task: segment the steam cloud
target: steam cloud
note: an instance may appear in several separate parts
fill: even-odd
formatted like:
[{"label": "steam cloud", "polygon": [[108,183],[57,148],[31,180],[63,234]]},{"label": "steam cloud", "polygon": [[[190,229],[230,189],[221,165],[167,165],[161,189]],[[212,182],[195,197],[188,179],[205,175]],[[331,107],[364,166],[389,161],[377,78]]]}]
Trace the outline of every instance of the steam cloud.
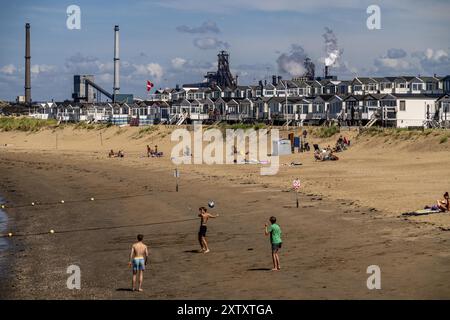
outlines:
[{"label": "steam cloud", "polygon": [[326,32],[322,35],[325,40],[325,48],[327,56],[324,61],[326,66],[331,66],[335,64],[338,60],[342,54],[342,50],[339,50],[337,41],[337,37],[331,29],[327,27],[325,27]]},{"label": "steam cloud", "polygon": [[279,56],[277,60],[278,69],[282,73],[287,73],[294,77],[299,76],[303,76],[307,71],[304,65],[304,61],[307,57],[307,56],[303,48],[299,45],[293,44],[289,53],[284,53]]}]

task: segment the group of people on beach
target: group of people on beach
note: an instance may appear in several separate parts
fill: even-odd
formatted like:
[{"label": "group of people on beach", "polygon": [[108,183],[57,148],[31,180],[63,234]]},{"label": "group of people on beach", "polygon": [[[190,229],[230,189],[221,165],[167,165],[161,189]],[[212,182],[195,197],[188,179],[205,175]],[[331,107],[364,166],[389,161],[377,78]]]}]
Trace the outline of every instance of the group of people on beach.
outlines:
[{"label": "group of people on beach", "polygon": [[334,148],[333,148],[329,145],[328,144],[327,148],[321,150],[318,146],[319,145],[315,145],[314,157],[316,161],[325,161],[329,160],[331,161],[335,161],[339,160],[339,157],[335,155],[335,153],[344,151],[345,150],[350,146],[350,140],[349,140],[341,135],[338,139]]},{"label": "group of people on beach", "polygon": [[121,150],[120,150],[116,153],[111,149],[108,155],[109,158],[123,158],[125,156],[123,151]]},{"label": "group of people on beach", "polygon": [[[147,157],[161,157],[163,156],[163,152],[158,152],[158,147],[156,144],[153,150],[148,144],[146,152],[147,152]],[[119,150],[116,154],[112,148],[108,154],[109,159],[110,158],[123,158],[125,155],[123,151],[121,150]]]},{"label": "group of people on beach", "polygon": [[147,146],[147,157],[161,157],[163,156],[163,152],[158,152],[158,147],[159,146],[155,145],[153,150],[148,144]]},{"label": "group of people on beach", "polygon": [[[132,291],[137,291],[142,292],[143,274],[148,263],[149,251],[148,247],[143,242],[144,235],[140,234],[137,237],[137,242],[132,245],[129,263],[129,265],[132,269]],[[277,223],[276,217],[272,216],[269,220],[269,225],[267,222],[264,227],[264,233],[266,236],[270,236],[270,241],[272,253],[272,258],[273,266],[272,271],[281,271],[279,252],[282,246],[282,240],[281,238],[282,232],[280,227]],[[210,252],[206,238],[207,228],[207,223],[210,218],[218,218],[219,214],[214,215],[208,212],[205,207],[200,207],[198,216],[200,219],[200,228],[198,234],[198,239],[200,246],[200,250],[197,252],[206,254]],[[138,288],[135,287],[138,283]]]}]

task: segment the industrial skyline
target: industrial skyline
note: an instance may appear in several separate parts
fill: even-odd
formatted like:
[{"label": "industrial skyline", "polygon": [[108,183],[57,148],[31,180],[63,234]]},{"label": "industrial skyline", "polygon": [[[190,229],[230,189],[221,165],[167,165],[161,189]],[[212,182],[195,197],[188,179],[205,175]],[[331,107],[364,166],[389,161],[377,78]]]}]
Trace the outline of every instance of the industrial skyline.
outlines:
[{"label": "industrial skyline", "polygon": [[[121,91],[145,97],[145,80],[153,80],[156,88],[201,81],[206,72],[217,69],[216,52],[224,48],[232,54],[231,70],[241,84],[252,84],[262,79],[270,80],[272,74],[280,74],[287,78],[294,75],[285,66],[295,66],[296,57],[309,57],[316,66],[316,75],[322,75],[323,62],[326,57],[328,44],[324,32],[329,30],[338,41],[340,57],[331,68],[333,73],[343,80],[358,76],[420,75],[450,75],[448,20],[443,13],[450,9],[450,3],[433,0],[434,9],[438,5],[442,10],[426,10],[430,5],[414,1],[381,2],[382,30],[368,30],[366,26],[368,0],[355,5],[345,2],[325,5],[323,1],[305,2],[302,7],[289,0],[274,5],[262,0],[257,7],[253,0],[240,5],[237,1],[215,2],[215,6],[204,1],[188,1],[184,7],[176,0],[166,2],[152,1],[137,1],[125,7],[117,1],[106,7],[84,1],[77,3],[81,9],[81,30],[68,30],[65,25],[67,4],[46,0],[32,5],[26,0],[15,6],[6,3],[0,15],[4,27],[0,34],[5,47],[0,55],[0,99],[13,100],[24,92],[24,45],[23,24],[29,22],[32,26],[31,76],[33,100],[70,99],[73,89],[72,81],[75,74],[94,74],[98,83],[113,93],[114,64],[111,26],[121,25]],[[410,29],[420,17],[420,28]],[[414,16],[408,17],[408,12],[414,12]]]}]

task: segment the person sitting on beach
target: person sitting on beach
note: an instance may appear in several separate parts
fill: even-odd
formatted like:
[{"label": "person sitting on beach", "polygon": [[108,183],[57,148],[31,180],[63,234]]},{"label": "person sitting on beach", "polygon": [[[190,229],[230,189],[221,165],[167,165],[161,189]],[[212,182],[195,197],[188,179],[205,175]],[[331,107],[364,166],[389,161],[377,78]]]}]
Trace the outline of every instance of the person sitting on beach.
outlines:
[{"label": "person sitting on beach", "polygon": [[450,206],[449,193],[447,192],[446,191],[443,197],[445,198],[442,200],[437,200],[437,205],[438,209],[442,212],[445,212],[450,211]]},{"label": "person sitting on beach", "polygon": [[343,138],[343,142],[346,146],[350,146],[350,140],[349,140],[345,137]]},{"label": "person sitting on beach", "polygon": [[139,284],[138,291],[141,292],[143,291],[142,287],[143,281],[143,273],[147,264],[148,260],[149,253],[148,248],[143,242],[144,235],[140,234],[137,237],[138,242],[137,242],[132,245],[130,257],[129,266],[132,267],[133,274],[132,277],[132,291],[135,291],[136,286],[137,274],[139,271]]},{"label": "person sitting on beach", "polygon": [[111,149],[108,155],[110,159],[111,158],[115,156],[115,155],[114,151]]},{"label": "person sitting on beach", "polygon": [[322,153],[320,151],[316,150],[315,152],[314,150],[314,157],[316,161],[323,161]]},{"label": "person sitting on beach", "polygon": [[345,145],[344,140],[342,136],[342,134],[337,141],[336,144],[336,145],[334,149],[335,152],[340,152],[345,150],[346,148],[346,143]]},{"label": "person sitting on beach", "polygon": [[149,145],[147,145],[147,156],[150,157],[152,155],[153,151]]},{"label": "person sitting on beach", "polygon": [[118,157],[123,158],[124,156],[124,154],[122,150],[119,150],[117,156]]}]

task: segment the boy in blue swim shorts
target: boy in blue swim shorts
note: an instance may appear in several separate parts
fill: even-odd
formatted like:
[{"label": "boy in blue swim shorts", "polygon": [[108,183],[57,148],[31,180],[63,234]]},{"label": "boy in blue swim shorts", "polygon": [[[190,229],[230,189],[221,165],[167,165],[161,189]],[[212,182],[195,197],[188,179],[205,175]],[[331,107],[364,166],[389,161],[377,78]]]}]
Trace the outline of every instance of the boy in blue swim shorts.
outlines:
[{"label": "boy in blue swim shorts", "polygon": [[131,250],[129,265],[132,269],[133,273],[132,280],[132,291],[136,291],[136,285],[137,275],[139,272],[139,284],[138,291],[141,292],[143,291],[142,287],[143,279],[143,273],[147,264],[148,256],[148,249],[146,245],[142,242],[144,237],[141,233],[137,237],[138,242],[134,243]]}]

